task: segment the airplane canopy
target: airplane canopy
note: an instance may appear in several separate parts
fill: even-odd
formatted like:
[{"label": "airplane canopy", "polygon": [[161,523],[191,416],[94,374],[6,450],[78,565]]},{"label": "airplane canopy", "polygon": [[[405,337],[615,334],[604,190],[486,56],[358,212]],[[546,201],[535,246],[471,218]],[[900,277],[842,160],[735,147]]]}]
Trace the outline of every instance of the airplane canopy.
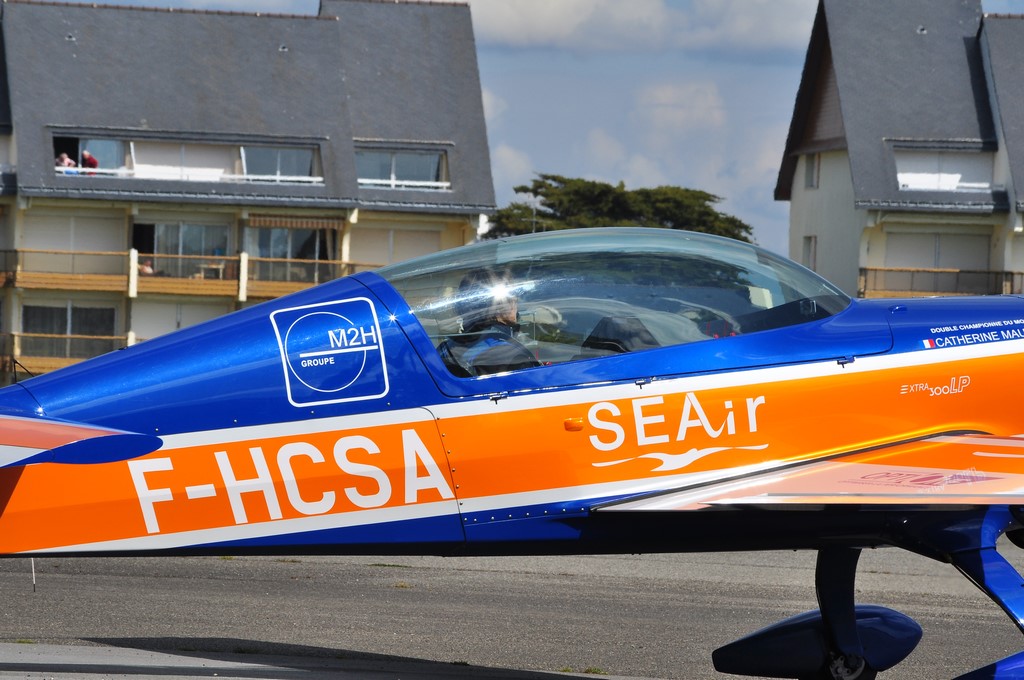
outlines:
[{"label": "airplane canopy", "polygon": [[544,365],[745,334],[827,318],[846,308],[851,301],[844,293],[810,271],[756,246],[712,235],[674,230],[631,227],[623,228],[568,230],[490,241],[383,268],[378,273],[403,296],[436,345],[480,331],[486,321],[515,301],[518,318],[517,337]]}]

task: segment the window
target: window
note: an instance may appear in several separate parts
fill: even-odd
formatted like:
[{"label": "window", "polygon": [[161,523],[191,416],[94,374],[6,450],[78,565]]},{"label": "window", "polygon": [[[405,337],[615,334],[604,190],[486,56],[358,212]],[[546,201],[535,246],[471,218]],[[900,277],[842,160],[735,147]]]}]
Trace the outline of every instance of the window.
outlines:
[{"label": "window", "polygon": [[819,187],[820,171],[820,162],[821,156],[817,153],[812,154],[808,154],[804,156],[804,172],[805,176],[804,187],[807,189],[815,189]]},{"label": "window", "polygon": [[244,176],[260,181],[278,181],[290,179],[305,180],[314,175],[314,156],[313,149],[276,147],[242,146],[241,154]]},{"label": "window", "polygon": [[[22,325],[21,354],[29,356],[77,358],[88,358],[112,351],[122,344],[120,339],[112,337],[115,333],[116,309],[109,307],[74,303],[70,302],[59,306],[26,304],[22,309]],[[97,336],[95,339],[81,336]]]},{"label": "window", "polygon": [[228,251],[229,227],[225,225],[170,222],[151,224],[135,224],[133,228],[133,245],[140,253],[140,258],[153,259],[152,268],[161,275],[179,278],[200,278],[209,267],[212,258],[215,264],[224,264],[215,258],[224,258]]},{"label": "window", "polygon": [[994,154],[987,152],[980,152],[949,150],[905,149],[896,149],[894,154],[900,191],[990,192],[993,188],[993,172]]},{"label": "window", "polygon": [[[118,140],[102,139],[83,139],[81,146],[82,153],[88,152],[98,161],[98,168],[105,169],[124,169],[126,164],[124,144]],[[80,157],[79,162],[80,167],[85,165]]]},{"label": "window", "polygon": [[356,151],[356,168],[359,185],[364,187],[402,189],[446,190],[450,188],[447,164],[447,157],[444,152],[430,151],[407,151],[373,150],[366,149]]},{"label": "window", "polygon": [[219,181],[234,174],[236,165],[237,151],[228,146],[192,144],[147,141],[131,143],[131,152],[133,176],[137,178],[197,181]]},{"label": "window", "polygon": [[990,294],[998,290],[990,279],[989,270],[991,247],[991,236],[986,229],[967,229],[963,232],[930,232],[914,226],[903,229],[894,225],[886,229],[884,266],[888,269],[878,287],[891,291],[905,291],[939,293]]},{"label": "window", "polygon": [[55,167],[58,174],[95,176],[100,175],[124,175],[128,169],[124,143],[118,140],[79,137],[58,137],[54,136],[54,147]]},{"label": "window", "polygon": [[25,271],[83,274],[119,275],[125,273],[124,257],[120,254],[124,249],[124,216],[112,212],[79,210],[72,214],[46,211],[41,209],[26,213],[21,247],[25,249],[20,255],[21,267]]},{"label": "window", "polygon": [[278,227],[248,228],[245,233],[245,249],[250,255],[250,275],[256,279],[274,281],[297,281],[314,283],[334,278],[333,269],[325,262],[332,259],[331,235],[335,232],[325,229]]},{"label": "window", "polygon": [[[324,179],[319,173],[318,153],[314,146],[286,146],[248,145],[148,139],[139,140],[54,136],[54,162],[57,175],[94,176],[110,175],[140,179],[174,180],[198,182],[224,182],[323,183]],[[85,161],[86,150],[95,160],[95,164]]]}]

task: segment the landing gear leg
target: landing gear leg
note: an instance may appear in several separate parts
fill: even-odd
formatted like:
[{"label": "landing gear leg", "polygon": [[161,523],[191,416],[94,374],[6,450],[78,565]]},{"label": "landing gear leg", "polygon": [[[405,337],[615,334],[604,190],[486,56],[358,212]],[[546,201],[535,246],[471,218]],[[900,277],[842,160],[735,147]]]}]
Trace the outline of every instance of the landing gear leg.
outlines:
[{"label": "landing gear leg", "polygon": [[[1019,630],[1024,631],[1024,578],[992,546],[955,553],[951,559],[955,567],[999,605],[1013,621]],[[958,677],[957,680],[990,680],[994,678],[1017,678],[1024,677],[1024,651],[985,667]]]},{"label": "landing gear leg", "polygon": [[[1019,631],[1024,632],[1024,578],[996,549],[998,538],[1005,533],[1012,542],[1019,546],[1024,538],[1024,507],[990,506],[978,510],[975,515],[964,513],[952,518],[939,514],[920,514],[905,516],[890,524],[901,529],[904,547],[931,558],[952,563],[959,571],[980,589],[1008,615]],[[1024,678],[1024,650],[997,662],[960,676],[956,680],[1006,680]]]},{"label": "landing gear leg", "polygon": [[739,675],[807,680],[874,680],[878,673],[895,666],[910,654],[921,638],[921,628],[909,617],[884,607],[854,604],[855,573],[860,553],[858,549],[833,547],[819,550],[814,584],[820,609],[793,616],[715,650],[712,656],[717,671]]},{"label": "landing gear leg", "polygon": [[1019,629],[1024,633],[1024,580],[1014,567],[1007,562],[993,546],[952,554],[952,564],[1003,609]]},{"label": "landing gear leg", "polygon": [[872,680],[878,675],[867,663],[858,629],[854,593],[855,574],[860,554],[859,549],[837,547],[820,550],[816,561],[815,584],[817,599],[819,604],[828,656],[828,664],[823,674],[810,680]]}]

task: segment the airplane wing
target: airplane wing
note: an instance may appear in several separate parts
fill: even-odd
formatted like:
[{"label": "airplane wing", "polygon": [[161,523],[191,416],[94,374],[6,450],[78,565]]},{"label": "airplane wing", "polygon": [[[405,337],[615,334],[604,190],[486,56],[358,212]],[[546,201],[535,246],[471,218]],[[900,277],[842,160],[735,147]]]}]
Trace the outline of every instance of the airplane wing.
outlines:
[{"label": "airplane wing", "polygon": [[[978,535],[961,544],[962,532],[952,541],[932,538],[909,525],[908,534],[918,545],[942,555],[1009,614],[1019,628],[1024,629],[1024,580],[990,542],[1005,530],[1006,513],[995,513],[994,526],[987,527],[976,511],[990,506],[1024,506],[1024,437],[1002,437],[978,434],[943,434],[830,456],[727,480],[609,502],[593,509],[602,512],[686,511],[731,508],[815,510],[826,507],[848,507],[852,513],[873,507],[907,509],[908,515],[939,510],[964,510],[964,515],[976,518]],[[859,550],[820,548],[815,575],[816,593],[822,609],[772,625],[716,650],[713,657],[718,671],[743,675],[763,675],[766,668],[783,668],[774,677],[829,677],[815,672],[828,663],[845,672],[867,666],[876,671],[887,669],[910,654],[920,637],[920,629],[909,617],[887,609],[854,604],[853,584]],[[1020,653],[960,678],[1022,677],[1018,673],[1024,666],[1024,653]],[[1015,545],[1024,546],[1020,528],[1005,533]],[[772,664],[786,658],[781,667]]]},{"label": "airplane wing", "polygon": [[125,460],[146,454],[160,448],[162,441],[159,437],[88,425],[38,417],[0,415],[0,468],[49,462],[79,464],[101,463]]},{"label": "airplane wing", "polygon": [[745,507],[848,505],[902,505],[948,507],[956,505],[1024,505],[1024,437],[1001,437],[977,434],[934,435],[933,436],[852,453],[841,454],[723,481],[666,491],[608,503],[594,508],[599,511],[657,511],[696,510],[714,507]]}]

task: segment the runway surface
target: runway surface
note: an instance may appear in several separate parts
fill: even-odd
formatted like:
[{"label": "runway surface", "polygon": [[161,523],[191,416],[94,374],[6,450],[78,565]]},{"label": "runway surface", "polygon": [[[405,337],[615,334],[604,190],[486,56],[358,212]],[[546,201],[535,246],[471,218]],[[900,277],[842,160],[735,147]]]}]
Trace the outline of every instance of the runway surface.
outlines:
[{"label": "runway surface", "polygon": [[[519,558],[298,557],[294,558],[44,558],[35,560],[35,592],[28,558],[0,561],[0,678],[103,679],[126,678],[231,678],[413,680],[452,678],[542,680],[556,677],[731,678],[714,672],[710,658],[714,648],[790,615],[814,608],[813,552],[719,554]],[[879,677],[890,679],[949,678],[1024,648],[1024,640],[1003,613],[951,568],[895,549],[865,552],[858,573],[858,601],[890,606],[916,618],[926,631],[924,640],[907,662]]]}]

